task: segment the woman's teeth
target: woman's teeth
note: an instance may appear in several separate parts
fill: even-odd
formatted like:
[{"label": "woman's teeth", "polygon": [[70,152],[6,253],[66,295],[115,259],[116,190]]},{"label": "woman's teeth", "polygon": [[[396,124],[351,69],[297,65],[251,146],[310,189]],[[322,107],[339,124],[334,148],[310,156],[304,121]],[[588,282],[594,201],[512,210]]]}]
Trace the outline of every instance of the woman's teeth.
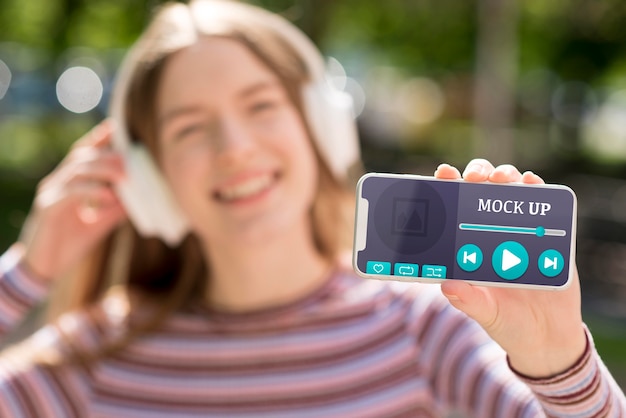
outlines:
[{"label": "woman's teeth", "polygon": [[252,178],[229,187],[221,189],[218,193],[218,196],[221,200],[230,201],[247,198],[259,193],[269,187],[273,180],[272,176],[268,174],[263,176]]}]

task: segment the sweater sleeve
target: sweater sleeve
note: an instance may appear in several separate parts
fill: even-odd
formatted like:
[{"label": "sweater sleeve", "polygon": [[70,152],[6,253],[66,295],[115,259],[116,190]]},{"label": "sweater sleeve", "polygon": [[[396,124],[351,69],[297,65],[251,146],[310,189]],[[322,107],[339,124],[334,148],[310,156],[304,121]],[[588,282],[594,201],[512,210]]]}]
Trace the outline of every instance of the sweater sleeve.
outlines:
[{"label": "sweater sleeve", "polygon": [[594,347],[592,337],[586,326],[587,344],[584,354],[572,367],[560,374],[545,379],[534,379],[515,372],[519,378],[529,386],[540,401],[548,416],[565,417],[613,417],[617,418],[626,416],[626,397],[605,366]]},{"label": "sweater sleeve", "polygon": [[0,341],[18,325],[19,325],[29,311],[33,307],[43,300],[48,293],[50,284],[27,270],[24,266],[20,264],[23,254],[22,248],[16,244],[9,248],[0,258]]}]

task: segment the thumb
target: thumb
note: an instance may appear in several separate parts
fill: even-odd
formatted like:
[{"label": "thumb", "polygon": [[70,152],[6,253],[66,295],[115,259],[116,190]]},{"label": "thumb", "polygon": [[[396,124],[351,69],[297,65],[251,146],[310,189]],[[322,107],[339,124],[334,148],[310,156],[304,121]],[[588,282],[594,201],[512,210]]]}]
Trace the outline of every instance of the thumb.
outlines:
[{"label": "thumb", "polygon": [[459,309],[477,322],[486,329],[490,328],[496,320],[498,310],[496,302],[484,288],[473,286],[465,282],[458,280],[448,280],[441,283],[441,289],[443,294],[455,308]]}]

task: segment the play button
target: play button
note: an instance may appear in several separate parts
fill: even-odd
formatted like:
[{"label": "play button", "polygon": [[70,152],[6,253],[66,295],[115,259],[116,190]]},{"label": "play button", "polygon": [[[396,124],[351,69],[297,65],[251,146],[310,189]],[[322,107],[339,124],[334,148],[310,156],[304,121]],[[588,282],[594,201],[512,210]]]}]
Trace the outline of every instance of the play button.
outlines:
[{"label": "play button", "polygon": [[506,280],[515,280],[522,276],[526,271],[528,267],[529,259],[526,249],[519,243],[512,241],[508,241],[499,245],[495,250],[492,257],[492,266],[497,275]]},{"label": "play button", "polygon": [[507,271],[512,268],[520,264],[522,260],[513,253],[509,251],[506,247],[503,251],[502,256],[502,271]]}]

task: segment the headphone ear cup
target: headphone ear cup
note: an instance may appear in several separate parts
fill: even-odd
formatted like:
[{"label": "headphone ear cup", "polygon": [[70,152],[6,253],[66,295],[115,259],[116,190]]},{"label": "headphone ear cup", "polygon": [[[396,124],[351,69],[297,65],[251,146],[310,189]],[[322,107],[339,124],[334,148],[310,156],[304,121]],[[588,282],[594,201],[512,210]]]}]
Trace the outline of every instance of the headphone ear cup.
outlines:
[{"label": "headphone ear cup", "polygon": [[319,80],[305,86],[303,90],[303,100],[306,117],[321,153],[333,174],[340,179],[346,179],[350,168],[359,161],[360,151],[357,131],[353,107],[353,98],[347,93],[333,88],[324,80]]},{"label": "headphone ear cup", "polygon": [[165,181],[146,148],[142,144],[130,143],[124,153],[127,173],[127,179],[117,185],[117,192],[133,224],[141,235],[158,237],[164,240],[168,245],[173,246],[179,244],[186,234],[189,228],[187,221],[181,210],[176,203]]}]

